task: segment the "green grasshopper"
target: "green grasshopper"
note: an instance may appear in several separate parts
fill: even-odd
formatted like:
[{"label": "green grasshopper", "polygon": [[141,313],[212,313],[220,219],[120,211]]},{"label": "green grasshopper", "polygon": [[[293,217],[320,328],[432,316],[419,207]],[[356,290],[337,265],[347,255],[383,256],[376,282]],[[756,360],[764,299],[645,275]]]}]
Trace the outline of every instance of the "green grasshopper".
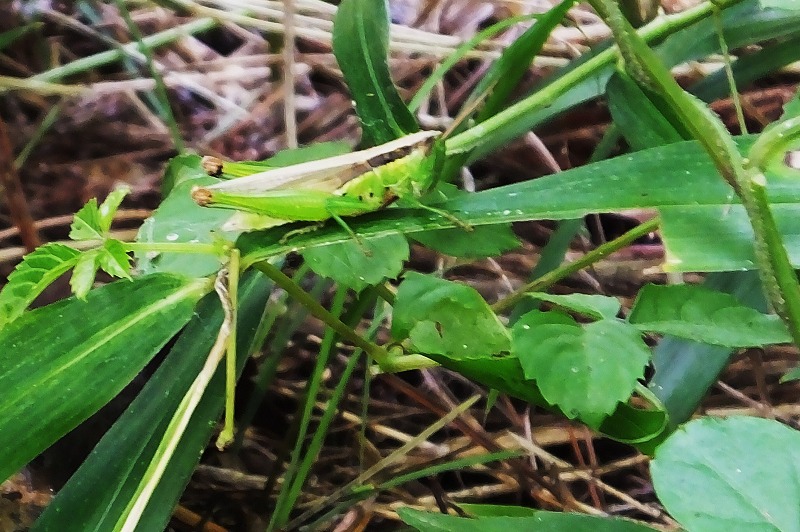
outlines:
[{"label": "green grasshopper", "polygon": [[[214,158],[204,158],[203,167],[211,175],[248,173],[252,168],[256,173],[205,187],[195,187],[191,194],[198,205],[237,210],[222,229],[255,230],[300,221],[322,223],[332,218],[358,242],[362,242],[343,219],[379,210],[399,199],[409,200],[415,205],[443,216],[469,230],[469,226],[449,213],[420,203],[419,198],[434,187],[437,179],[437,166],[443,151],[443,143],[436,141],[441,134],[436,131],[421,131],[375,147],[352,153],[260,172],[257,164],[235,163],[228,165]],[[233,439],[232,391],[235,384],[232,344],[229,342],[226,422],[216,444],[222,449]],[[297,232],[306,232],[308,228],[287,232],[284,239]],[[232,264],[229,271],[238,270],[238,264]],[[235,282],[230,286],[231,294],[235,294]],[[229,302],[228,307],[235,308],[235,303]]]},{"label": "green grasshopper", "polygon": [[[435,149],[440,131],[420,131],[382,145],[352,153],[265,171],[206,187],[194,187],[192,197],[201,206],[231,209],[238,211],[225,225],[224,229],[255,230],[297,221],[322,222],[332,218],[357,240],[358,238],[341,217],[356,216],[384,208],[398,199],[410,200],[420,207],[437,213],[455,222],[466,229],[470,227],[447,212],[419,203],[418,198],[434,186],[437,178],[434,166],[438,155]],[[205,159],[204,166],[211,175],[222,173],[223,165],[217,160]]]}]

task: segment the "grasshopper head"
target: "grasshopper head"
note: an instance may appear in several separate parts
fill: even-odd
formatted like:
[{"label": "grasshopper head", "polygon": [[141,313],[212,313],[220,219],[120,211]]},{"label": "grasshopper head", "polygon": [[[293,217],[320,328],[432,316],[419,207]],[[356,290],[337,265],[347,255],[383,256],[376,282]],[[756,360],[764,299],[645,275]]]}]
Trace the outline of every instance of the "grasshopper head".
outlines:
[{"label": "grasshopper head", "polygon": [[211,191],[206,188],[198,186],[192,187],[191,194],[192,198],[195,202],[201,206],[208,206],[212,201],[212,195]]},{"label": "grasshopper head", "polygon": [[210,156],[204,156],[201,161],[201,165],[204,170],[208,175],[213,176],[221,176],[223,169],[223,161],[216,157]]}]

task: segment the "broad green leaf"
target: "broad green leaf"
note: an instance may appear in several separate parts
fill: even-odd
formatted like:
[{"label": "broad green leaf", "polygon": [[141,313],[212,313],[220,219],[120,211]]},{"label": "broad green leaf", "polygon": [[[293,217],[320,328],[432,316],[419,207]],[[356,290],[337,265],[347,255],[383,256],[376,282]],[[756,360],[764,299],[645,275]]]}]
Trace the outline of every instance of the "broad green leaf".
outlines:
[{"label": "broad green leaf", "polygon": [[631,395],[639,378],[643,377],[644,367],[650,357],[650,351],[635,328],[619,320],[603,320],[584,325],[579,324],[570,316],[558,311],[542,312],[534,310],[522,316],[514,325],[512,331],[513,354],[518,357],[526,377],[535,380],[545,400],[558,406],[569,417],[590,417],[612,413],[619,402],[625,402]]},{"label": "broad green leaf", "polygon": [[461,258],[470,258],[474,259],[497,256],[505,252],[519,247],[520,242],[510,225],[481,226],[475,228],[471,231],[466,231],[462,228],[445,229],[414,234],[411,238],[429,248],[448,255]]},{"label": "broad green leaf", "polygon": [[[554,412],[563,414],[559,407],[545,400],[535,382],[526,378],[517,358],[511,355],[497,357],[459,360],[440,355],[428,355],[443,366],[485,386]],[[665,413],[660,410],[647,410],[635,408],[620,402],[611,416],[595,416],[580,420],[593,428],[615,440],[636,445],[653,439],[663,430],[667,422]]]},{"label": "broad green leaf", "polygon": [[[193,317],[164,361],[133,402],[103,438],[87,460],[58,494],[35,525],[34,531],[62,530],[66,524],[77,530],[110,530],[126,506],[145,470],[175,409],[201,367],[215,339],[222,320],[222,312],[217,295],[212,293],[200,302]],[[218,370],[194,414],[176,452],[139,523],[140,530],[163,530],[215,428],[215,423],[221,411],[224,397],[224,371]],[[240,283],[238,331],[239,339],[252,338],[269,295],[268,284],[261,275],[249,275]],[[240,341],[238,347],[238,370],[242,369],[252,347],[245,341]]]},{"label": "broad green leaf", "polygon": [[[653,351],[653,365],[655,372],[648,386],[664,405],[669,414],[670,431],[691,417],[710,388],[714,384],[734,353],[732,349],[693,342],[669,336],[665,336]],[[704,285],[713,290],[728,293],[734,296],[736,300],[762,312],[766,312],[766,303],[757,272],[753,271],[714,273],[706,277]]]},{"label": "broad green leaf", "polygon": [[[218,238],[213,234],[230,216],[230,212],[223,209],[211,209],[200,207],[191,199],[190,192],[193,186],[209,184],[216,182],[214,178],[205,175],[195,179],[185,179],[175,186],[170,194],[141,226],[137,236],[137,242],[178,242],[211,244]],[[138,268],[145,273],[162,272],[177,273],[194,277],[209,275],[219,270],[221,261],[217,256],[185,253],[136,253]],[[199,169],[199,158],[197,164]]]},{"label": "broad green leaf", "polygon": [[370,144],[379,145],[419,130],[416,120],[401,99],[392,81],[388,66],[389,25],[386,0],[344,0],[339,4],[334,22],[333,39],[334,54],[350,89],[363,130],[364,139]]},{"label": "broad green leaf", "polygon": [[[192,180],[204,177],[208,177],[201,164],[202,157],[195,154],[182,154],[170,159],[164,171],[161,188],[162,195],[166,198],[170,196],[174,187],[188,180]],[[209,181],[204,183],[196,183],[199,184],[205,184],[213,181]]]},{"label": "broad green leaf", "polygon": [[69,237],[74,240],[99,240],[103,238],[105,234],[102,228],[99,210],[96,198],[91,198],[75,215],[71,227]]},{"label": "broad green leaf", "polygon": [[706,417],[691,421],[678,430],[657,449],[655,458],[651,463],[651,473],[656,493],[670,514],[686,529],[706,532],[765,531],[800,532],[800,469],[800,433],[774,420],[735,416],[724,419]]},{"label": "broad green leaf", "polygon": [[647,285],[640,290],[628,321],[642,331],[666,334],[714,345],[733,347],[745,347],[791,342],[791,337],[779,316],[763,314],[752,308],[742,304],[733,296],[698,285],[684,285],[667,286]]},{"label": "broad green leaf", "polygon": [[131,268],[130,259],[126,252],[124,244],[120,241],[115,239],[106,239],[98,255],[98,261],[101,269],[114,277],[130,279],[130,272]]},{"label": "broad green leaf", "polygon": [[410,339],[413,348],[424,354],[441,354],[454,359],[463,359],[489,357],[506,352],[511,348],[508,332],[482,297],[472,287],[409,271],[399,287],[393,313],[392,336],[398,340]]},{"label": "broad green leaf", "polygon": [[612,297],[599,295],[575,293],[573,294],[559,295],[537,292],[531,292],[527,294],[537,300],[546,301],[580,314],[598,319],[606,318],[611,319],[615,318],[619,312],[621,306],[618,299]]},{"label": "broad green leaf", "polygon": [[70,279],[70,286],[72,291],[78,299],[84,300],[91,289],[99,266],[99,260],[100,248],[83,252],[79,257],[74,267],[73,273]]},{"label": "broad green leaf", "polygon": [[766,9],[770,8],[779,9],[789,10],[800,11],[800,0],[760,0],[761,6]]},{"label": "broad green leaf", "polygon": [[130,192],[130,188],[126,186],[122,186],[111,191],[98,209],[98,221],[99,227],[102,233],[105,234],[109,231],[116,211],[126,195]]},{"label": "broad green leaf", "polygon": [[643,523],[621,518],[603,517],[574,513],[538,511],[529,516],[506,516],[494,515],[479,517],[474,519],[417,510],[409,508],[399,508],[398,513],[405,523],[422,532],[451,532],[456,530],[460,532],[503,532],[528,530],[539,532],[561,532],[565,531],[576,532],[653,532],[656,530]]},{"label": "broad green leaf", "polygon": [[471,503],[458,503],[458,507],[466,512],[467,516],[476,517],[507,516],[508,517],[530,517],[542,511],[538,509],[520,506],[487,504]]},{"label": "broad green leaf", "polygon": [[192,317],[195,303],[208,289],[207,283],[168,275],[152,275],[129,281],[119,281],[91,291],[84,302],[73,297],[30,312],[0,330],[0,389],[4,390],[0,410],[0,448],[4,449],[0,464],[0,479],[5,479],[104,405],[129,383],[166,342]]},{"label": "broad green leaf", "polygon": [[7,323],[17,318],[45,288],[76,264],[80,255],[79,251],[64,245],[55,243],[48,243],[25,255],[22,261],[9,276],[7,283],[0,292],[0,329]]},{"label": "broad green leaf", "polygon": [[[368,286],[375,286],[389,279],[395,279],[401,272],[404,264],[409,258],[409,249],[407,241],[402,235],[394,234],[380,238],[363,241],[363,248],[358,242],[351,240],[328,246],[312,248],[304,252],[303,256],[313,270],[319,275],[331,278],[339,284],[359,292]],[[365,250],[370,253],[365,255]]]},{"label": "broad green leaf", "polygon": [[[731,205],[732,191],[721,179],[708,158],[696,142],[683,142],[650,149],[529,181],[448,199],[436,206],[452,213],[461,220],[474,226],[543,219],[575,219],[594,212],[615,212],[633,208],[657,207],[662,210],[672,269],[703,271],[703,267],[696,268],[699,262],[708,269],[753,268],[752,231],[738,204]],[[397,232],[407,234],[426,230],[456,226],[454,222],[431,212],[407,208],[391,208],[348,219],[348,225],[363,238]],[[283,244],[280,239],[291,226],[244,234],[237,242],[248,263],[292,250],[349,239],[345,231],[330,223],[318,231],[298,236]],[[789,236],[795,235],[796,247],[788,247],[800,266],[800,219],[792,213],[800,199],[800,180],[776,179],[769,182],[776,215]],[[676,223],[671,206],[682,206],[681,217],[687,212],[696,214],[692,219],[691,236],[684,239],[678,230],[671,240],[670,225]],[[740,142],[742,149],[749,149],[753,137],[743,137]],[[706,219],[724,213],[722,220]],[[707,205],[715,209],[712,213],[704,214]]]}]

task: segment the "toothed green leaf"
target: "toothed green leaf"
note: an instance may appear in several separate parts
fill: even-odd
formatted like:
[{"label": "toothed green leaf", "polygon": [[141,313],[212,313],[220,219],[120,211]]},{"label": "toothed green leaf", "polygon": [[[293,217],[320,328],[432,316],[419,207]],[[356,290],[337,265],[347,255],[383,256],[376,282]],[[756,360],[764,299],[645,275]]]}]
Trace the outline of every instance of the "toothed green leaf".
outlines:
[{"label": "toothed green leaf", "polygon": [[126,195],[130,192],[130,188],[126,186],[123,186],[112,190],[100,206],[98,210],[99,222],[99,227],[104,234],[109,231],[114,216],[119,206]]},{"label": "toothed green leaf", "polygon": [[75,265],[81,252],[64,245],[55,243],[49,243],[38,248],[24,257],[22,261],[10,275],[6,284],[0,294],[0,327],[20,316],[25,309],[40,293],[56,279]]},{"label": "toothed green leaf", "polygon": [[100,249],[85,252],[80,255],[74,268],[70,283],[73,293],[80,299],[85,299],[92,287],[96,273],[99,267],[99,259]]},{"label": "toothed green leaf", "polygon": [[130,268],[131,270],[130,258],[127,254],[122,242],[115,239],[107,239],[104,244],[98,255],[99,266],[107,273],[115,277],[130,279]]},{"label": "toothed green leaf", "polygon": [[71,225],[70,238],[74,240],[95,240],[102,239],[104,234],[101,224],[101,217],[96,198],[92,198],[77,212]]}]

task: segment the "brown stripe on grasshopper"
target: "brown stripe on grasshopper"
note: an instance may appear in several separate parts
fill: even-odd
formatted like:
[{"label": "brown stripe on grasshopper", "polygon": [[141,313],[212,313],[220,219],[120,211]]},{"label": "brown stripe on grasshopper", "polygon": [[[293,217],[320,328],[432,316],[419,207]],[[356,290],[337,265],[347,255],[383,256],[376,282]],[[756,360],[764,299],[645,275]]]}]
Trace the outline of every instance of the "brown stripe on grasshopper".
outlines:
[{"label": "brown stripe on grasshopper", "polygon": [[399,147],[391,151],[373,156],[364,162],[371,168],[376,168],[401,159],[410,155],[413,151],[421,148],[427,153],[435,141],[436,137],[435,136],[431,136],[416,144]]}]

